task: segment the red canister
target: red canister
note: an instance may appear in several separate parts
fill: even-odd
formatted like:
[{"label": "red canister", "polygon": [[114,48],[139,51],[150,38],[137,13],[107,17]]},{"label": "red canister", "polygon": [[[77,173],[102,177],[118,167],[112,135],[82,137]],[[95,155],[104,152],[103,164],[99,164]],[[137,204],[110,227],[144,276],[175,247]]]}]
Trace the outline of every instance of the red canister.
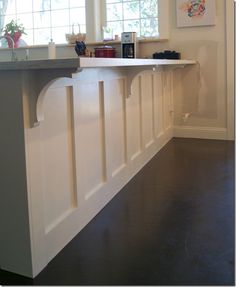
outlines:
[{"label": "red canister", "polygon": [[96,47],[95,50],[95,57],[110,58],[115,58],[116,54],[116,49],[110,46],[103,46],[101,47]]}]

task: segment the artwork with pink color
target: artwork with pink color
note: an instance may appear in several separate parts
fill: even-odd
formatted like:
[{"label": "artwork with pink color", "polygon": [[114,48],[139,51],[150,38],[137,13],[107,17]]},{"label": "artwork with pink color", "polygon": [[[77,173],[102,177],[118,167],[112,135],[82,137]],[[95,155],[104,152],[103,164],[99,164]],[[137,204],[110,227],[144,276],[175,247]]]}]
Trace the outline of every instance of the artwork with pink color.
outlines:
[{"label": "artwork with pink color", "polygon": [[176,0],[177,14],[177,27],[183,27],[200,26],[215,25],[215,15],[216,13],[215,0]]}]

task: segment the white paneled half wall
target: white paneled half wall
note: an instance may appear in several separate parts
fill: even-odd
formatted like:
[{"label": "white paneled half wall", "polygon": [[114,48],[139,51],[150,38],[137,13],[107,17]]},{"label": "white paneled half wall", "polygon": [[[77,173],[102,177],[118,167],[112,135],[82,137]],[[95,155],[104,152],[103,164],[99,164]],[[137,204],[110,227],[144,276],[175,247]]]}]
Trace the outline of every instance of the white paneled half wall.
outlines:
[{"label": "white paneled half wall", "polygon": [[[127,94],[127,81],[121,69],[92,68],[94,69],[85,69],[81,72],[73,74],[72,78],[60,78],[52,81],[43,90],[39,96],[37,106],[37,116],[40,122],[33,127],[25,126],[27,181],[30,211],[30,227],[33,249],[33,275],[35,276],[112,198],[172,137],[173,115],[173,74],[172,70],[145,71],[134,78],[131,95]],[[23,114],[27,120],[27,108]]]}]

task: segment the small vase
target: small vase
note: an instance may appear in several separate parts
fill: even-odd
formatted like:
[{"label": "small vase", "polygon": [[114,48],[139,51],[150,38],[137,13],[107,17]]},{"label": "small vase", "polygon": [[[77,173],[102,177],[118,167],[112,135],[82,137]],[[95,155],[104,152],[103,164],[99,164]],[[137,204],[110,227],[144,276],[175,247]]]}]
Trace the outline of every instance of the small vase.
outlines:
[{"label": "small vase", "polygon": [[[18,48],[18,42],[22,34],[21,32],[15,32],[13,36],[12,36],[9,34],[5,34],[5,36],[7,36],[11,37],[14,43],[14,48]],[[7,37],[8,47],[11,48],[12,48],[12,41],[8,38]]]},{"label": "small vase", "polygon": [[18,43],[20,38],[22,34],[21,32],[15,32],[13,38],[14,43],[14,47],[17,48],[19,47],[19,43]]}]

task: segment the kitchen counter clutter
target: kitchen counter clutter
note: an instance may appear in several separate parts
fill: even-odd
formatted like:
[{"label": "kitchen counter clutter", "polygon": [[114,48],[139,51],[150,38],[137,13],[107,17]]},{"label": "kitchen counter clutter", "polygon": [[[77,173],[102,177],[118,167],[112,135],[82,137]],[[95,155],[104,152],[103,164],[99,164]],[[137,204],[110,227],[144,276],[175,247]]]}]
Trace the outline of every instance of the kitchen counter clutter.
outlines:
[{"label": "kitchen counter clutter", "polygon": [[[191,60],[120,59],[116,58],[82,58],[76,58],[7,62],[0,62],[0,113],[1,149],[0,153],[1,187],[0,213],[1,223],[0,265],[2,269],[30,277],[35,277],[77,233],[81,231],[90,221],[121,189],[173,136],[173,119],[175,84],[174,78],[175,68],[190,66],[184,73],[189,73],[196,62]],[[178,80],[178,88],[185,84]]]}]

